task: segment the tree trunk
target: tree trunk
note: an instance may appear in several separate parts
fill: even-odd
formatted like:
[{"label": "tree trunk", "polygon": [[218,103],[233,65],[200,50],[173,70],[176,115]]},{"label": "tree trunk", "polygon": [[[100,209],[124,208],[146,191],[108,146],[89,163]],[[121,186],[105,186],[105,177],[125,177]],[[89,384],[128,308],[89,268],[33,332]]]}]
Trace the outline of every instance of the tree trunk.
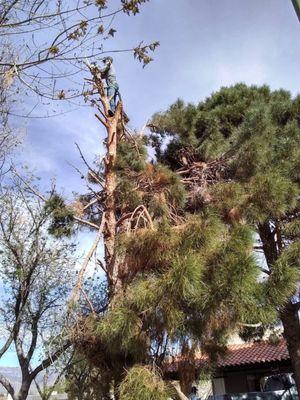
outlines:
[{"label": "tree trunk", "polygon": [[31,381],[28,379],[24,379],[26,380],[23,380],[21,387],[16,397],[16,400],[25,400],[27,399],[29,390],[31,385]]},{"label": "tree trunk", "polygon": [[105,220],[106,220],[104,233],[105,253],[105,259],[110,283],[109,281],[111,291],[114,292],[118,290],[118,269],[115,260],[115,247],[116,225],[115,198],[115,192],[117,184],[117,179],[115,169],[117,146],[117,120],[120,114],[117,110],[113,118],[108,118],[107,124],[107,152],[105,162],[105,192],[106,196],[105,205]]},{"label": "tree trunk", "polygon": [[103,231],[105,252],[105,261],[109,287],[109,294],[111,298],[116,294],[123,285],[119,276],[119,263],[116,256],[116,250],[115,246],[116,236],[116,201],[115,201],[117,182],[117,176],[115,168],[117,153],[117,143],[120,136],[118,133],[119,122],[122,117],[122,103],[118,102],[115,112],[112,117],[109,112],[110,111],[109,100],[102,82],[101,74],[97,67],[89,66],[93,79],[100,97],[100,101],[102,105],[102,110],[98,108],[103,117],[96,114],[96,116],[105,127],[107,134],[107,140],[106,144],[107,152],[104,160],[105,164],[105,183],[104,187],[105,197],[104,207],[105,219],[105,226]]},{"label": "tree trunk", "polygon": [[[289,301],[285,307],[280,313],[280,318],[282,322],[284,330],[284,335],[287,345],[294,373],[298,393],[300,396],[300,325],[298,313],[298,306]],[[270,271],[272,271],[272,266],[276,261],[280,254],[276,242],[274,235],[270,227],[269,221],[259,226],[259,232],[263,247],[265,257]]]},{"label": "tree trunk", "polygon": [[297,305],[289,302],[280,314],[281,321],[282,321],[284,329],[284,337],[285,337],[294,372],[294,376],[299,396],[300,394],[300,325]]}]

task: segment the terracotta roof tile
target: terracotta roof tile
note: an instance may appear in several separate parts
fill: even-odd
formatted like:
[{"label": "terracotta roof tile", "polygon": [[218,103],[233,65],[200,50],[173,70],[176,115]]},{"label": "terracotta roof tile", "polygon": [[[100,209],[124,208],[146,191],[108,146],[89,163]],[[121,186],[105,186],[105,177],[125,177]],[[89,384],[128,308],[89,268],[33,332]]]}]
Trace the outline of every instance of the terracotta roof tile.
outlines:
[{"label": "terracotta roof tile", "polygon": [[[236,345],[229,345],[227,354],[218,360],[217,367],[222,368],[232,366],[238,366],[276,361],[286,360],[290,359],[285,341],[281,340],[278,344],[274,344],[264,341],[256,343],[248,343]],[[196,363],[199,368],[208,361],[208,357],[204,355],[198,355],[196,358]],[[180,359],[175,359],[167,368],[169,372],[176,372]]]},{"label": "terracotta roof tile", "polygon": [[286,344],[284,340],[282,340],[277,344],[271,344],[268,342],[251,343],[247,344],[229,346],[229,350],[227,354],[222,358],[218,362],[218,367],[222,367],[249,364],[269,362],[275,361],[286,360],[290,359],[288,352]]}]

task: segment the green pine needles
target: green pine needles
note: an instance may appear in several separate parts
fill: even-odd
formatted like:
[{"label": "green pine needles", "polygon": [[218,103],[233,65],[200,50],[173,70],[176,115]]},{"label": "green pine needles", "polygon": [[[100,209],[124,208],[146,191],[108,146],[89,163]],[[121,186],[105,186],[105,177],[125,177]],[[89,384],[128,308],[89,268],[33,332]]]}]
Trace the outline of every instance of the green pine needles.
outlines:
[{"label": "green pine needles", "polygon": [[74,230],[73,231],[74,225],[74,212],[71,207],[66,206],[64,201],[62,197],[55,193],[46,201],[44,208],[46,213],[51,214],[52,220],[48,229],[49,233],[55,237],[58,238],[65,236],[65,237],[69,237],[73,234]]},{"label": "green pine needles", "polygon": [[[120,263],[119,276],[122,281],[122,290],[112,298],[107,311],[101,316],[90,316],[76,334],[74,341],[79,352],[83,353],[98,368],[106,371],[105,375],[118,388],[120,400],[138,399],[167,399],[170,395],[165,381],[168,376],[166,357],[172,354],[189,354],[191,364],[196,351],[200,349],[210,356],[212,363],[223,353],[232,330],[243,329],[244,325],[261,323],[260,337],[264,326],[269,326],[278,320],[291,296],[295,293],[299,279],[300,207],[300,98],[292,99],[288,92],[281,90],[272,92],[267,86],[258,87],[240,84],[222,89],[197,105],[186,105],[179,100],[165,112],[154,115],[150,125],[152,132],[149,140],[155,148],[157,159],[151,162],[147,160],[146,141],[138,137],[118,144],[117,167],[116,217],[119,221],[117,235],[117,258]],[[253,249],[258,249],[264,254],[259,258]],[[160,372],[152,369],[148,365],[155,365]]]},{"label": "green pine needles", "polygon": [[125,378],[122,382],[120,386],[120,400],[134,400],[138,399],[143,400],[168,400],[172,395],[174,391],[171,390],[162,379],[158,372],[152,370],[148,366],[137,365],[129,370]]}]

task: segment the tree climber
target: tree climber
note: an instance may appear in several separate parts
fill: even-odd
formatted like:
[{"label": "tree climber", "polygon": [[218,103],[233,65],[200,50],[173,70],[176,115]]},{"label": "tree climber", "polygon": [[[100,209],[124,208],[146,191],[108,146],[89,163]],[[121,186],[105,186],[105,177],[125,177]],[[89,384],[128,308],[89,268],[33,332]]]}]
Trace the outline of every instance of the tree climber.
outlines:
[{"label": "tree climber", "polygon": [[107,92],[107,96],[109,99],[110,106],[109,115],[112,116],[114,115],[116,108],[117,99],[118,97],[121,102],[121,96],[119,92],[119,86],[117,82],[116,77],[115,69],[113,65],[113,58],[109,56],[103,59],[103,63],[106,65],[101,69],[100,68],[101,78],[105,79],[107,87],[106,86]]}]

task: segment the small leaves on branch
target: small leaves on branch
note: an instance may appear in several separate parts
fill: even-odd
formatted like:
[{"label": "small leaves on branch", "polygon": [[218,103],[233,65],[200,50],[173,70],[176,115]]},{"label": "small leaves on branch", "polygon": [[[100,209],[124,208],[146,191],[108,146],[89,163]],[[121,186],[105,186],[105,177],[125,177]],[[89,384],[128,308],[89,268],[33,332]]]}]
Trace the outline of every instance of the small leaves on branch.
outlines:
[{"label": "small leaves on branch", "polygon": [[65,91],[63,89],[59,91],[57,97],[59,100],[64,100],[66,97]]},{"label": "small leaves on branch", "polygon": [[123,5],[123,10],[126,14],[130,15],[131,14],[136,15],[138,12],[139,14],[139,7],[144,3],[148,2],[150,0],[121,0],[121,1]]},{"label": "small leaves on branch", "polygon": [[52,55],[57,55],[59,52],[59,47],[55,45],[53,47],[52,45],[49,49],[49,53],[54,54]]},{"label": "small leaves on branch", "polygon": [[113,28],[111,28],[108,33],[108,35],[114,37],[114,36],[117,31]]},{"label": "small leaves on branch", "polygon": [[78,40],[82,37],[86,35],[87,30],[88,26],[88,21],[84,20],[80,22],[78,28],[77,28],[72,32],[68,35],[68,40]]},{"label": "small leaves on branch", "polygon": [[151,45],[142,46],[142,42],[138,47],[134,48],[134,58],[138,59],[142,64],[143,62],[143,67],[144,67],[152,61],[154,59],[149,56],[149,50],[153,52],[160,44],[158,41],[156,41],[150,44]]},{"label": "small leaves on branch", "polygon": [[101,24],[98,28],[97,32],[99,33],[97,34],[103,34],[105,29],[103,25]]},{"label": "small leaves on branch", "polygon": [[102,8],[106,8],[106,6],[107,0],[95,0],[95,5],[98,7],[104,9]]}]

